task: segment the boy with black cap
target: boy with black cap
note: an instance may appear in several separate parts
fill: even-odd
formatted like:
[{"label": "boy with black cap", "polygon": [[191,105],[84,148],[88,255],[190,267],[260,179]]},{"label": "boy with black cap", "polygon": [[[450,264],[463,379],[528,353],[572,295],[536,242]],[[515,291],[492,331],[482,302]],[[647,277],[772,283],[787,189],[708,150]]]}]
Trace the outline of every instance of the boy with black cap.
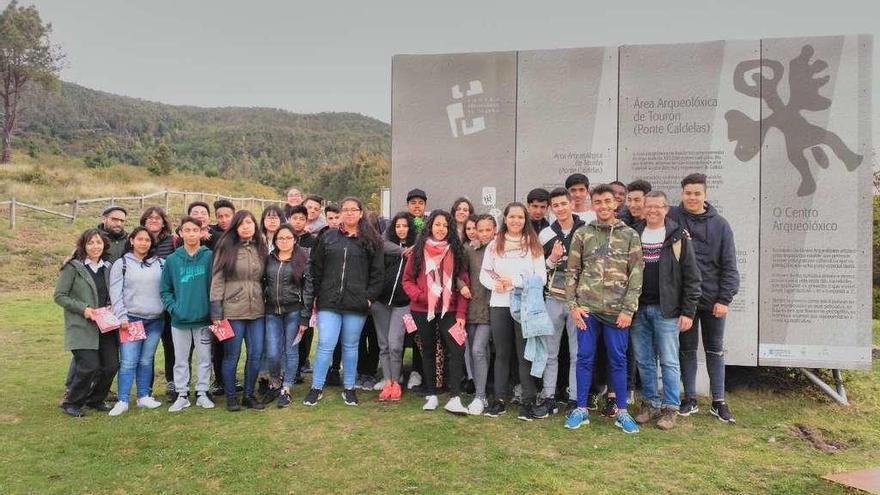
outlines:
[{"label": "boy with black cap", "polygon": [[407,209],[413,216],[417,231],[420,233],[425,225],[426,217],[425,213],[427,202],[427,195],[423,190],[416,188],[409,191],[406,197]]}]

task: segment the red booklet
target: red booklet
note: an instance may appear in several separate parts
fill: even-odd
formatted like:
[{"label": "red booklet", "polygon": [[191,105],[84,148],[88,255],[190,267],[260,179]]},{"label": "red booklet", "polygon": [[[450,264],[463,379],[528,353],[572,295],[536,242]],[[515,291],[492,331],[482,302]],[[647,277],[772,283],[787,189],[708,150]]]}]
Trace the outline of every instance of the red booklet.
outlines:
[{"label": "red booklet", "polygon": [[119,328],[121,323],[109,308],[105,307],[94,309],[94,320],[102,334]]},{"label": "red booklet", "polygon": [[124,343],[145,340],[146,336],[145,330],[142,320],[129,322],[127,331],[120,330],[119,334],[121,343]]},{"label": "red booklet", "polygon": [[417,327],[410,313],[407,313],[402,316],[406,332],[406,333],[410,334],[417,331]]},{"label": "red booklet", "polygon": [[209,327],[220,342],[224,341],[234,337],[234,332],[228,320],[224,318],[219,325],[212,325]]},{"label": "red booklet", "polygon": [[462,325],[457,323],[451,327],[449,331],[451,335],[458,345],[464,345],[467,337],[466,331]]}]

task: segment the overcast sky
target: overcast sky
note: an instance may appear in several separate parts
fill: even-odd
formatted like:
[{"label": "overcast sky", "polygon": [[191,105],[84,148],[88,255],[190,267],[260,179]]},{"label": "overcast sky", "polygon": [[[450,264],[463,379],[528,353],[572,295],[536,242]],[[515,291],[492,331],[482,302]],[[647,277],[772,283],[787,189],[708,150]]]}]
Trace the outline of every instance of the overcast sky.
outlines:
[{"label": "overcast sky", "polygon": [[[69,56],[61,78],[95,89],[167,103],[206,106],[260,106],[281,108],[296,112],[352,111],[390,122],[390,58],[396,53],[437,53],[598,46],[817,35],[869,33],[880,39],[880,0],[727,0],[671,1],[643,0],[503,2],[446,0],[433,2],[388,0],[348,2],[130,0],[34,0],[44,20],[53,23],[55,39]],[[873,109],[876,136],[880,111],[880,48],[874,46]]]}]

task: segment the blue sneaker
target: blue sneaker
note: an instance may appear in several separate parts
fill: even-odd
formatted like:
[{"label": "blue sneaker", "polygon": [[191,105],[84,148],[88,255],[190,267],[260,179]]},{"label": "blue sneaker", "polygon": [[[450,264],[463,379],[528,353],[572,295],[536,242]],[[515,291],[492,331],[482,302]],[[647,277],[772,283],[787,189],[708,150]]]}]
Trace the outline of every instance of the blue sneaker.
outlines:
[{"label": "blue sneaker", "polygon": [[636,422],[629,414],[626,410],[620,410],[616,417],[614,425],[620,428],[626,433],[639,433],[639,428]]},{"label": "blue sneaker", "polygon": [[590,423],[589,417],[589,413],[586,409],[582,408],[574,408],[569,414],[566,419],[565,424],[565,428],[570,429],[577,429],[582,425]]}]

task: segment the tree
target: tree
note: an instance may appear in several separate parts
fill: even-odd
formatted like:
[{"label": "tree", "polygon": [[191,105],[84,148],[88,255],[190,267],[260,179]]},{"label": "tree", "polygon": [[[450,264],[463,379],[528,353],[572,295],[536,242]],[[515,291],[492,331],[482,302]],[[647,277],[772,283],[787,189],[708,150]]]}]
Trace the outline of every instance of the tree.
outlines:
[{"label": "tree", "polygon": [[52,28],[50,24],[43,23],[35,6],[19,7],[17,0],[13,0],[0,15],[0,98],[3,104],[2,151],[0,163],[5,164],[10,162],[11,141],[21,109],[19,102],[21,94],[29,84],[36,84],[48,90],[56,90],[60,87],[58,74],[62,66],[64,57],[59,48],[51,45],[49,39]]},{"label": "tree", "polygon": [[173,169],[173,152],[168,144],[165,140],[161,140],[151,154],[148,167],[148,171],[154,175],[161,176],[170,174]]}]

